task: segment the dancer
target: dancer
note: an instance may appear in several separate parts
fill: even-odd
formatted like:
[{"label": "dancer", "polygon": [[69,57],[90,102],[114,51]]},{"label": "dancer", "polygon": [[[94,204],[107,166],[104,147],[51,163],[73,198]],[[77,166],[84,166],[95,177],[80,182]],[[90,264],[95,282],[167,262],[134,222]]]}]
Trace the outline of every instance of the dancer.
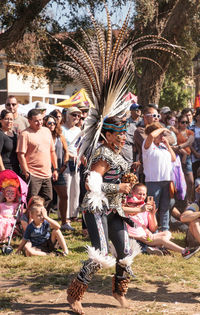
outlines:
[{"label": "dancer", "polygon": [[106,119],[103,125],[102,133],[106,140],[96,151],[93,157],[89,175],[87,179],[87,188],[89,189],[84,198],[82,206],[86,223],[93,248],[88,247],[89,258],[84,264],[75,280],[73,280],[68,290],[68,300],[73,310],[80,314],[84,314],[81,303],[81,299],[88,286],[94,274],[103,267],[110,267],[115,264],[115,259],[108,256],[108,237],[112,242],[117,253],[116,270],[113,279],[113,295],[124,308],[127,304],[125,297],[128,287],[129,279],[128,274],[133,275],[130,267],[134,256],[131,252],[129,245],[129,240],[125,222],[126,218],[122,209],[122,205],[121,198],[123,193],[128,194],[131,188],[130,183],[121,183],[121,177],[127,170],[128,164],[119,153],[125,142],[125,137],[126,123],[118,118],[114,117]]}]

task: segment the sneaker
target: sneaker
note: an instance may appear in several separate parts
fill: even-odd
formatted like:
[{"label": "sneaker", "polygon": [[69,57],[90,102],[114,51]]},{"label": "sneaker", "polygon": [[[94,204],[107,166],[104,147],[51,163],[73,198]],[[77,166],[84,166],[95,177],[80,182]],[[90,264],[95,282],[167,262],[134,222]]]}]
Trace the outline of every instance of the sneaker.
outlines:
[{"label": "sneaker", "polygon": [[146,249],[146,252],[150,255],[152,255],[163,256],[163,252],[157,247],[152,247],[148,246]]},{"label": "sneaker", "polygon": [[68,250],[64,252],[65,251],[60,250],[56,250],[55,252],[56,256],[67,256],[69,252],[68,251]]},{"label": "sneaker", "polygon": [[65,231],[66,230],[71,231],[75,231],[75,228],[72,227],[70,223],[65,223],[65,224],[61,226],[61,230]]},{"label": "sneaker", "polygon": [[183,258],[188,259],[190,258],[200,250],[200,247],[196,247],[194,248],[187,248],[183,251],[182,256]]}]

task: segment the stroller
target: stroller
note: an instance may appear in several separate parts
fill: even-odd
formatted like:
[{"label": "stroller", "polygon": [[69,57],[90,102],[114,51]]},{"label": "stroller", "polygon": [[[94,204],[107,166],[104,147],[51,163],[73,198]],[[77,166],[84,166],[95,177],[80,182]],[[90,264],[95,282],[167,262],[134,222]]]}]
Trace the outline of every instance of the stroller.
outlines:
[{"label": "stroller", "polygon": [[23,234],[19,232],[21,231],[20,227],[20,218],[23,211],[24,204],[26,204],[26,199],[28,190],[28,186],[14,171],[10,170],[5,170],[0,172],[0,193],[2,190],[2,184],[5,179],[9,179],[10,180],[14,179],[18,181],[19,185],[19,189],[20,195],[18,199],[18,204],[15,215],[14,214],[15,221],[10,234],[8,237],[8,241],[7,244],[3,244],[3,246],[1,249],[3,254],[8,255],[12,253],[13,249],[11,245],[11,241],[14,234],[16,231],[16,235]]}]

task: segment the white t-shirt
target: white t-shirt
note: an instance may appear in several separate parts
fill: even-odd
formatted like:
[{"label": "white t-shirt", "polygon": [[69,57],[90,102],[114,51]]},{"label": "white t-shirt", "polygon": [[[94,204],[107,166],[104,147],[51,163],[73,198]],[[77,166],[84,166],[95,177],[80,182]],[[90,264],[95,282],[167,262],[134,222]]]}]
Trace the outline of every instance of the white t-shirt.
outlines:
[{"label": "white t-shirt", "polygon": [[148,182],[166,181],[170,181],[171,179],[171,170],[172,168],[171,155],[170,153],[164,145],[165,144],[160,144],[159,148],[152,142],[151,146],[147,149],[144,148],[145,141],[144,140],[142,147],[143,164],[145,177],[145,181]]},{"label": "white t-shirt", "polygon": [[64,136],[67,143],[69,152],[74,155],[77,156],[77,147],[78,139],[74,143],[73,141],[80,132],[80,128],[75,126],[75,127],[69,129],[64,126],[62,126],[62,130],[63,136]]}]

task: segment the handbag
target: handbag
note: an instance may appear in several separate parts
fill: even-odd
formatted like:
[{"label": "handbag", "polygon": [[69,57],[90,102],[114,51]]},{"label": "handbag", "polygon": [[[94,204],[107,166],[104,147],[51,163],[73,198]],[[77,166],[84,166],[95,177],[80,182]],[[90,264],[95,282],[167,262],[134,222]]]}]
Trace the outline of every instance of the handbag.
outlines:
[{"label": "handbag", "polygon": [[172,168],[171,179],[174,184],[175,188],[175,190],[174,194],[178,200],[183,200],[185,199],[187,187],[184,174],[182,168],[181,161],[179,155],[176,155],[176,159],[173,163],[172,161]]},{"label": "handbag", "polygon": [[76,165],[74,161],[73,160],[69,160],[68,163],[70,173],[75,173]]},{"label": "handbag", "polygon": [[169,189],[170,197],[170,198],[174,198],[175,194],[177,193],[175,185],[173,181],[170,181]]}]

